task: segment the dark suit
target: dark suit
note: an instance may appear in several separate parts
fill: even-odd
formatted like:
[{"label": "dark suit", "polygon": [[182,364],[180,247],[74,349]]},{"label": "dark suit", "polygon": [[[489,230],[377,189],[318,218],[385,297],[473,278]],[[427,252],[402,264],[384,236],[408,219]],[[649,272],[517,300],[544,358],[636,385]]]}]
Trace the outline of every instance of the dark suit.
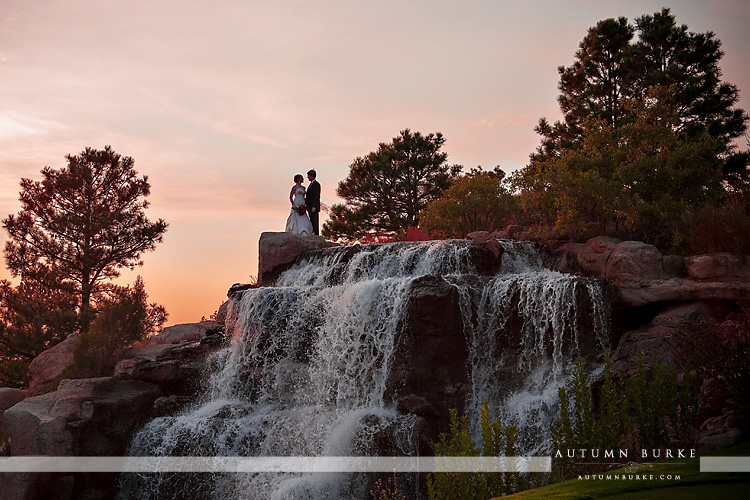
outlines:
[{"label": "dark suit", "polygon": [[[313,180],[308,187],[305,198],[305,202],[307,209],[313,228],[313,232],[315,235],[319,235],[319,224],[320,202],[320,195],[321,187],[317,180]],[[316,210],[312,210],[313,207]]]}]

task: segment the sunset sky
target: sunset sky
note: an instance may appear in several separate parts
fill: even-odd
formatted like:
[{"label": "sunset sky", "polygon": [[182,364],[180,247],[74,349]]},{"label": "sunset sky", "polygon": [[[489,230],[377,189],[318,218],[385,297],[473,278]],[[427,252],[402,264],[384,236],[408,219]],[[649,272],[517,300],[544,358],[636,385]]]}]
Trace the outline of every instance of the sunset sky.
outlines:
[{"label": "sunset sky", "polygon": [[[335,185],[346,177],[349,164],[407,128],[424,133],[442,131],[449,163],[514,171],[523,166],[540,141],[533,129],[540,117],[559,120],[557,66],[573,64],[576,49],[589,28],[604,18],[624,16],[631,20],[669,5],[678,22],[695,32],[714,31],[723,44],[722,77],[743,90],[740,107],[750,111],[750,9],[744,0],[617,1],[381,0],[256,1],[252,0],[1,0],[0,5],[0,219],[17,210],[20,178],[40,179],[43,166],[64,167],[66,154],[110,145],[120,154],[133,157],[138,173],[148,175],[151,185],[149,217],[166,219],[170,226],[163,243],[145,257],[145,266],[122,277],[129,284],[141,273],[152,300],[165,305],[170,314],[169,324],[197,321],[218,309],[232,283],[249,281],[257,272],[257,245],[261,231],[282,231],[289,211],[288,195],[294,174],[317,169],[324,203],[336,203]],[[11,277],[3,264],[0,278]],[[2,246],[8,233],[0,233]]]}]

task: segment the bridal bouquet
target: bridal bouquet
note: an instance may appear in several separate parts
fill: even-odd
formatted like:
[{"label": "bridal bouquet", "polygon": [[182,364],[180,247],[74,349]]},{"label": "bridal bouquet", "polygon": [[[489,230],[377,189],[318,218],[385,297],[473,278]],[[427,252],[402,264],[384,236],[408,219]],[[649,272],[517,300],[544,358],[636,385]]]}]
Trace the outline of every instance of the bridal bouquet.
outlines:
[{"label": "bridal bouquet", "polygon": [[306,212],[306,206],[304,203],[297,208],[297,213],[300,215],[304,215]]}]

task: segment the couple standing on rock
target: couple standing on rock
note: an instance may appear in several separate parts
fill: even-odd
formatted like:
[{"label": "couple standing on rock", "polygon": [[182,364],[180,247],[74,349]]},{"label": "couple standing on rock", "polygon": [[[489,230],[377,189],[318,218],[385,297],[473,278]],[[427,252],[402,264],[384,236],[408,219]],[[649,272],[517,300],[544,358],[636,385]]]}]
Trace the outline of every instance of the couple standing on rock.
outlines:
[{"label": "couple standing on rock", "polygon": [[307,236],[319,234],[320,193],[321,189],[320,185],[316,179],[316,170],[308,170],[307,177],[310,183],[307,189],[302,185],[304,179],[301,174],[295,175],[294,179],[295,185],[291,188],[289,199],[292,205],[291,212],[287,220],[285,232]]}]

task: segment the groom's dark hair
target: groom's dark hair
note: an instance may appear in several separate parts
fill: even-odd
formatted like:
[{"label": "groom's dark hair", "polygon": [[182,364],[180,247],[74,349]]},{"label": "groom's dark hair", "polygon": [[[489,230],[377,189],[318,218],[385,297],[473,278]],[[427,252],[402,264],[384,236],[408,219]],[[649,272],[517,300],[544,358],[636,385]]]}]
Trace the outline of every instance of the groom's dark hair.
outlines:
[{"label": "groom's dark hair", "polygon": [[313,178],[316,178],[316,171],[313,169],[312,169],[307,172],[308,175],[312,175]]}]

